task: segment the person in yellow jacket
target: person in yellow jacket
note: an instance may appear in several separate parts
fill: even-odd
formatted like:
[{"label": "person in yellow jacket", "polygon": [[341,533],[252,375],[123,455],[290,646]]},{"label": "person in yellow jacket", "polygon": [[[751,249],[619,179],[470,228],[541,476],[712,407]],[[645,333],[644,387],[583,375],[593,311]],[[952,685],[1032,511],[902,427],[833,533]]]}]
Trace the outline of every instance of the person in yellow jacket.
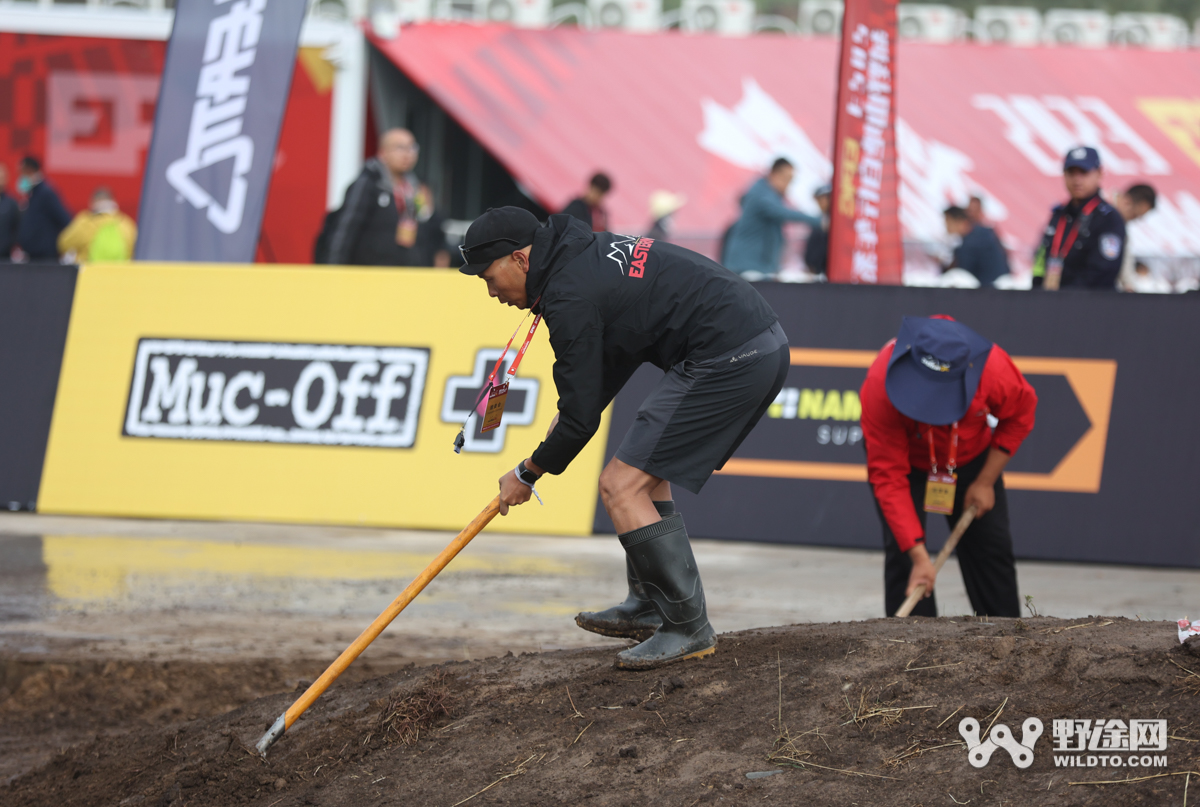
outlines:
[{"label": "person in yellow jacket", "polygon": [[60,235],[58,241],[59,252],[69,261],[123,261],[132,259],[138,228],[132,218],[120,211],[116,201],[108,188],[100,187],[94,191],[88,208],[78,214]]}]

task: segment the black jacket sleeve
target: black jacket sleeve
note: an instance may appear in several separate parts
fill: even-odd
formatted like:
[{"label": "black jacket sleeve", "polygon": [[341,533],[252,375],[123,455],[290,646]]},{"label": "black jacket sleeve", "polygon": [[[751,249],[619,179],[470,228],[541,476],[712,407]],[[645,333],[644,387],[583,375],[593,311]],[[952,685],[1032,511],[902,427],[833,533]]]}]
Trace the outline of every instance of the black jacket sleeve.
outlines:
[{"label": "black jacket sleeve", "polygon": [[347,190],[342,207],[329,243],[328,264],[345,265],[351,263],[354,246],[362,231],[367,215],[369,206],[375,203],[375,196],[373,192],[375,185],[374,178],[364,170]]},{"label": "black jacket sleeve", "polygon": [[603,355],[603,321],[599,311],[591,302],[577,298],[565,298],[548,303],[546,318],[551,342],[555,355],[553,374],[558,394],[559,424],[531,455],[533,462],[549,473],[561,474],[584,447],[599,428],[602,413],[609,401],[605,399],[605,371]]}]

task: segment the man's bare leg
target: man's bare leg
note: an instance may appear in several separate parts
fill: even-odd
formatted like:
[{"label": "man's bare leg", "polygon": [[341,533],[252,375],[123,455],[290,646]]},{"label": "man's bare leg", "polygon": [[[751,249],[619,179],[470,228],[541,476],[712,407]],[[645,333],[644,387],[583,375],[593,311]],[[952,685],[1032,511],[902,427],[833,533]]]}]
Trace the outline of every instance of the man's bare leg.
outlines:
[{"label": "man's bare leg", "polygon": [[653,502],[666,500],[671,498],[670,483],[632,466],[614,457],[605,468],[600,477],[599,488],[601,499],[618,533],[626,533],[662,520]]}]

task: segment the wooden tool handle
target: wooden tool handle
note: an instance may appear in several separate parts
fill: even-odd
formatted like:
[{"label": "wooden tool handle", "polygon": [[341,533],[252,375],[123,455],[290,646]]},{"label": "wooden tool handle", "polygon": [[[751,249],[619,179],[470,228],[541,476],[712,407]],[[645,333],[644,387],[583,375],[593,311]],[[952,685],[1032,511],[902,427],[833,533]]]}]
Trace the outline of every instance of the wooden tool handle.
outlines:
[{"label": "wooden tool handle", "polygon": [[289,728],[336,679],[446,566],[499,512],[500,500],[498,494],[480,514],[475,517],[455,538],[354,641],[288,709],[285,714],[284,729]]},{"label": "wooden tool handle", "polygon": [[[934,563],[935,574],[939,572],[978,512],[973,504],[963,513],[945,544],[937,556]],[[907,617],[924,595],[926,587],[923,583],[917,586],[900,607],[895,614],[896,617]]]}]

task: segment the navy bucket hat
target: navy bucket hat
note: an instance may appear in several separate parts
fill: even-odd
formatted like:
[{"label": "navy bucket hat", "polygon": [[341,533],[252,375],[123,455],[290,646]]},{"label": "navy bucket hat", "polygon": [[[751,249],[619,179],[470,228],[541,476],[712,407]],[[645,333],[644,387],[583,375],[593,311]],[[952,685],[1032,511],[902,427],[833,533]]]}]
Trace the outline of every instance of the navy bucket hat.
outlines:
[{"label": "navy bucket hat", "polygon": [[885,384],[889,400],[902,414],[919,422],[931,425],[947,425],[960,420],[966,413],[977,391],[984,367],[993,345],[966,326],[950,319],[936,318],[904,317],[889,364]]}]

